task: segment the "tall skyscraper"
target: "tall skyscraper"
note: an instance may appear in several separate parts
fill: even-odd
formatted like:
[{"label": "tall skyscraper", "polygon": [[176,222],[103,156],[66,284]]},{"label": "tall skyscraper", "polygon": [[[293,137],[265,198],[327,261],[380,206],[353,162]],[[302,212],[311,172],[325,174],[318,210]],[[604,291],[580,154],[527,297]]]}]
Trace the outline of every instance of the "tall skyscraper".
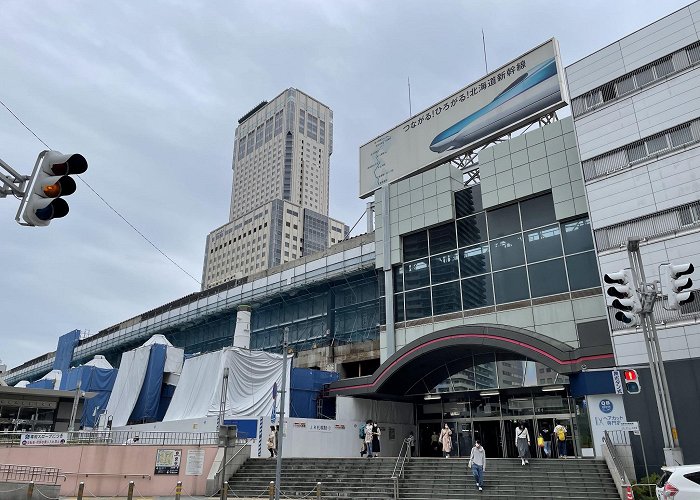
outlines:
[{"label": "tall skyscraper", "polygon": [[233,163],[233,178],[229,222],[213,231],[208,236],[204,262],[203,287],[208,288],[232,279],[237,279],[324,249],[344,239],[348,231],[346,224],[328,217],[329,195],[329,162],[333,144],[332,111],[325,105],[296,89],[289,88],[269,102],[264,101],[242,117],[235,132]]}]

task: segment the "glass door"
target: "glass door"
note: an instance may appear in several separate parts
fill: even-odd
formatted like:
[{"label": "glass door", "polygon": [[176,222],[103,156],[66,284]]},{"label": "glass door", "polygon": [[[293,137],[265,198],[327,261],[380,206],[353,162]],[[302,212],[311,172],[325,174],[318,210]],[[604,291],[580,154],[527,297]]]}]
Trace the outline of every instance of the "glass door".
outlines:
[{"label": "glass door", "polygon": [[504,457],[501,427],[501,419],[493,419],[491,420],[475,420],[473,423],[473,431],[474,440],[479,440],[486,451],[487,457],[500,458]]}]

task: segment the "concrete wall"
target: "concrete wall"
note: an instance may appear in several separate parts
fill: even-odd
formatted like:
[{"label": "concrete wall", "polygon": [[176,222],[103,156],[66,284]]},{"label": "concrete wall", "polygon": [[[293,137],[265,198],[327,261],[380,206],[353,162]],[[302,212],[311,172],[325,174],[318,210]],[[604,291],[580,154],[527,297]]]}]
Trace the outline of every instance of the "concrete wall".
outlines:
[{"label": "concrete wall", "polygon": [[[218,448],[214,446],[205,446],[201,447],[178,445],[154,446],[141,445],[123,446],[94,446],[4,447],[0,447],[0,463],[28,465],[60,468],[67,478],[61,485],[60,496],[76,496],[79,482],[85,482],[85,494],[91,496],[126,496],[128,481],[133,480],[135,484],[135,493],[139,496],[161,496],[172,495],[178,480],[183,482],[183,492],[192,495],[205,495],[207,477]],[[156,453],[159,448],[176,449],[182,450],[182,462],[179,475],[154,475]],[[186,459],[188,450],[205,450],[205,458],[202,475],[186,475]],[[126,474],[135,474],[136,476],[123,477]]]},{"label": "concrete wall", "polygon": [[479,154],[479,168],[483,201],[483,205],[486,209],[538,193],[551,190],[555,207],[555,213],[558,220],[587,213],[587,209],[578,152],[571,117],[563,119],[483,150]]}]

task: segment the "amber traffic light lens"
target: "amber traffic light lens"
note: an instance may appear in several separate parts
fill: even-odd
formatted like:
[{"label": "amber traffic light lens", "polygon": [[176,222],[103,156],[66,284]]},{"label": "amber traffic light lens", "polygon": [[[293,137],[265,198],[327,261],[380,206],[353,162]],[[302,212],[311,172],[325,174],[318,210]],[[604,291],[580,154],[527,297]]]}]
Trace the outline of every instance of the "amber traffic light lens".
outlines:
[{"label": "amber traffic light lens", "polygon": [[45,196],[52,198],[59,196],[61,193],[61,189],[60,184],[56,183],[51,185],[45,186],[42,189]]}]

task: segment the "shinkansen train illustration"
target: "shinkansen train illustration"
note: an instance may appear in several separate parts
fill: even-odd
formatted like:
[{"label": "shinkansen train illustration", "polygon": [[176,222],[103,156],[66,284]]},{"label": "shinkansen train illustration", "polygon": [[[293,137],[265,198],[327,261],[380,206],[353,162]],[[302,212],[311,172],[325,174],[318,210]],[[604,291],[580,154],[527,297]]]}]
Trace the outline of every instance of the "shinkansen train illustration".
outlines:
[{"label": "shinkansen train illustration", "polygon": [[457,149],[469,144],[498,130],[510,123],[516,122],[539,110],[556,103],[561,100],[560,87],[555,59],[551,58],[537,65],[516,80],[484,107],[459,121],[436,136],[430,144],[430,150],[437,153]]}]

